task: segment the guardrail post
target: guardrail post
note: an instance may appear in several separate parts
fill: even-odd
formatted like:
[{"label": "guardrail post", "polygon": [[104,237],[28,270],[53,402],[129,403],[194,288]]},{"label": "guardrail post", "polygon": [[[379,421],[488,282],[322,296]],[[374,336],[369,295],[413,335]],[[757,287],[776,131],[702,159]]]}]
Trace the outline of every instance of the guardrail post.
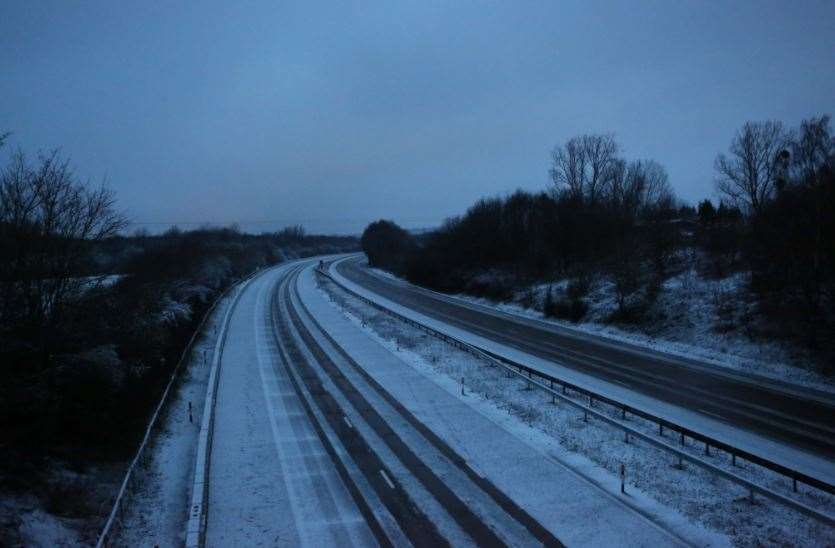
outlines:
[{"label": "guardrail post", "polygon": [[552,392],[552,396],[551,403],[555,405],[556,405],[556,394]]},{"label": "guardrail post", "polygon": [[620,489],[622,494],[625,494],[625,465],[621,462],[620,469],[620,478],[621,482]]},{"label": "guardrail post", "polygon": [[629,435],[628,431],[625,431],[624,434],[624,440],[626,444],[629,444]]},{"label": "guardrail post", "polygon": [[[748,489],[750,503],[756,504],[754,490],[761,490],[764,496],[778,501],[787,506],[822,520],[826,523],[835,523],[833,518],[779,494],[763,488],[695,457],[693,462],[696,466],[706,468]],[[743,453],[739,456],[752,458],[752,464],[757,464],[792,479],[792,490],[798,492],[797,480],[810,481],[809,485],[831,493],[833,486],[825,483],[821,486],[819,482],[796,471],[779,467],[769,460]],[[469,345],[399,315],[355,293],[356,297],[377,309],[394,317],[404,320],[409,324],[417,326],[459,348],[470,351],[474,356],[484,356]],[[593,407],[596,394],[572,385],[574,396],[579,397],[580,401],[576,401],[572,404],[583,408],[585,422],[589,422],[589,414],[594,412]],[[524,371],[528,371],[526,382],[527,389],[533,389],[533,371],[529,368],[505,359],[498,364],[505,368],[508,378],[512,378],[514,372],[524,377]],[[538,373],[538,387],[548,390],[542,381],[547,379],[552,393],[552,403],[556,404],[555,382],[562,386],[562,394],[568,396],[568,383],[558,378]],[[711,438],[694,433],[691,437],[694,450],[698,445],[698,441],[705,443],[705,455],[710,456]],[[669,423],[674,440],[675,430],[679,430],[681,448],[687,447],[685,428],[674,423]],[[657,420],[659,436],[665,438],[665,421],[659,417],[639,413],[638,416],[644,416],[650,420]],[[718,447],[730,453],[732,466],[737,467],[736,459],[738,448],[730,447],[717,441]],[[684,469],[684,457],[689,455],[666,445],[665,447],[678,455],[676,468]],[[604,398],[604,402],[616,410],[620,404],[622,418],[627,419],[626,405]],[[113,512],[114,517],[124,514],[124,505],[119,502]],[[640,439],[648,441],[653,445],[660,443],[640,433],[636,433]],[[624,430],[624,441],[629,445],[630,431]],[[583,406],[581,402],[583,394],[588,396],[588,406]],[[462,377],[462,394],[465,394],[464,378]],[[129,478],[131,485],[135,484],[135,478]],[[621,470],[625,476],[625,467],[622,463]],[[622,493],[626,489],[622,480]],[[219,331],[216,324],[213,331]],[[608,418],[604,417],[604,421],[609,422]],[[398,348],[400,341],[396,340]],[[101,536],[106,538],[107,534]]]},{"label": "guardrail post", "polygon": [[465,391],[464,378],[462,375],[461,380],[461,395],[464,396],[465,396]]},{"label": "guardrail post", "polygon": [[624,408],[622,408],[622,420],[626,420],[626,409]]}]

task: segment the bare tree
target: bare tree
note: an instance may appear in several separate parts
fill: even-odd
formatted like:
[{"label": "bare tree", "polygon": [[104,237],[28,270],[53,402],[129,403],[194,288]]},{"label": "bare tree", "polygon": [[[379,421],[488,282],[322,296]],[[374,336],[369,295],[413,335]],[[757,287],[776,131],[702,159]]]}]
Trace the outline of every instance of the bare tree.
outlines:
[{"label": "bare tree", "polygon": [[670,208],[674,205],[676,198],[673,190],[669,182],[669,178],[665,168],[659,163],[653,160],[643,160],[636,162],[637,166],[636,172],[640,181],[641,195],[641,205],[645,208]]},{"label": "bare tree", "polygon": [[827,164],[835,166],[835,137],[831,132],[829,115],[825,115],[802,121],[797,137],[791,144],[791,172],[794,180],[813,184],[817,182],[820,170]]},{"label": "bare tree", "polygon": [[22,153],[16,153],[0,176],[0,237],[2,300],[0,304],[0,325],[34,329],[40,332],[41,350],[45,351],[50,332],[59,319],[62,308],[70,297],[77,295],[87,282],[83,277],[91,244],[117,234],[125,225],[125,219],[115,208],[115,199],[111,191],[104,187],[94,188],[78,181],[69,168],[68,163],[55,153],[40,157],[37,165],[31,166]]},{"label": "bare tree", "polygon": [[653,160],[638,160],[627,163],[623,160],[617,159],[611,162],[609,173],[608,184],[606,190],[610,203],[623,213],[633,218],[649,210],[661,207],[672,207],[675,198],[666,171],[663,166]]},{"label": "bare tree", "polygon": [[552,152],[552,166],[550,170],[550,174],[555,185],[559,188],[565,187],[570,194],[580,199],[586,200],[590,203],[596,203],[604,194],[610,178],[613,165],[616,161],[618,148],[613,136],[608,135],[584,135],[572,138],[563,146],[557,146]]},{"label": "bare tree", "polygon": [[754,212],[759,212],[765,203],[774,193],[779,173],[779,157],[789,144],[790,139],[781,122],[774,121],[747,122],[734,138],[729,149],[729,155],[719,154],[715,162],[715,168],[718,173],[716,183],[718,191],[740,206]]}]

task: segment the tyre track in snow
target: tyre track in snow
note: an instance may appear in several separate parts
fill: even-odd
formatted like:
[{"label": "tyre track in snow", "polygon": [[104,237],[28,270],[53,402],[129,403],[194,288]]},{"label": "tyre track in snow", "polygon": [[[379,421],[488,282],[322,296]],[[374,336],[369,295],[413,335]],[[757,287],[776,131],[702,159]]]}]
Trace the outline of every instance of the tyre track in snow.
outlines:
[{"label": "tyre track in snow", "polygon": [[[321,370],[359,416],[388,446],[400,460],[442,504],[452,518],[480,545],[523,544],[543,544],[549,546],[561,546],[560,541],[489,481],[472,469],[464,459],[420,421],[377,383],[331,339],[306,308],[299,297],[296,282],[301,269],[297,269],[289,277],[282,291],[282,313],[288,317],[297,337]],[[325,351],[323,344],[331,346],[331,354]]]},{"label": "tyre track in snow", "polygon": [[[419,547],[437,547],[450,546],[445,538],[441,536],[436,527],[413,501],[404,490],[399,488],[393,474],[345,417],[336,401],[324,387],[316,373],[304,357],[292,337],[286,312],[283,308],[280,296],[291,276],[287,276],[276,288],[273,296],[271,319],[276,342],[282,353],[282,364],[300,398],[304,392],[308,394],[328,425],[340,440],[344,448],[351,457],[371,487],[393,517],[411,543]],[[387,540],[378,538],[383,545],[390,544]],[[313,410],[308,406],[308,412],[313,416]]]},{"label": "tyre track in snow", "polygon": [[493,310],[419,287],[378,276],[361,267],[358,257],[338,261],[335,270],[352,282],[393,302],[454,327],[591,376],[620,384],[637,393],[704,414],[708,411],[729,425],[761,435],[792,447],[830,459],[835,455],[834,429],[823,418],[832,416],[835,406],[831,395],[800,388],[783,389],[779,382],[762,379],[755,383],[734,372],[700,362],[586,334],[579,334],[561,327]]},{"label": "tyre track in snow", "polygon": [[262,273],[240,294],[228,326],[222,360],[213,428],[214,437],[209,454],[208,508],[204,533],[198,545],[281,545],[306,546],[335,545],[346,546],[387,545],[376,520],[366,510],[363,497],[356,497],[350,477],[343,473],[316,424],[305,412],[305,401],[292,389],[291,382],[277,366],[278,352],[272,344],[271,297],[277,283],[290,272],[294,265],[283,265]]}]

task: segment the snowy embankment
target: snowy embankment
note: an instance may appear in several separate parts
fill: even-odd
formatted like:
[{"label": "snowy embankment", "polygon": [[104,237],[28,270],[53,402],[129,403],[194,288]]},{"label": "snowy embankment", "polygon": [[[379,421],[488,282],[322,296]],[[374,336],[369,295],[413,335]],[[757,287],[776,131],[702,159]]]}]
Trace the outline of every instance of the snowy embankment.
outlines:
[{"label": "snowy embankment", "polygon": [[[324,282],[324,288],[355,323],[412,367],[522,438],[534,444],[590,481],[611,490],[616,487],[621,463],[626,469],[628,499],[637,504],[643,501],[670,509],[669,514],[682,515],[693,522],[728,536],[736,545],[780,544],[827,545],[835,543],[835,531],[772,502],[761,499],[752,504],[743,490],[702,470],[689,467],[679,470],[670,455],[634,442],[625,445],[621,432],[597,421],[584,421],[582,415],[567,407],[551,405],[549,397],[538,391],[525,390],[525,384],[514,378],[509,380],[499,369],[487,367],[480,360],[362,303],[329,282]],[[732,471],[789,496],[791,489],[786,479],[744,462]],[[835,499],[810,489],[802,489],[797,497],[804,503],[829,513],[835,512]],[[702,447],[688,446],[688,450],[718,466],[731,468],[728,456],[714,450],[709,458],[702,455]],[[630,426],[652,433],[656,426],[631,417]],[[462,378],[467,396],[460,396]],[[614,417],[620,414],[615,409],[609,411]]]},{"label": "snowy embankment", "polygon": [[[691,269],[666,280],[645,321],[639,324],[614,324],[607,321],[618,308],[613,284],[607,280],[594,283],[585,299],[589,310],[580,323],[546,317],[542,311],[549,284],[540,284],[517,292],[512,302],[497,302],[464,294],[454,295],[457,299],[512,314],[553,324],[563,328],[627,343],[678,356],[699,360],[717,366],[835,393],[835,380],[818,373],[807,356],[776,341],[765,341],[756,337],[752,298],[746,293],[747,280],[742,273],[723,279],[706,279]],[[555,300],[566,296],[568,279],[550,284]],[[409,283],[385,271],[369,267],[374,274],[403,283]]]},{"label": "snowy embankment", "polygon": [[[699,432],[720,442],[767,459],[789,468],[830,483],[835,482],[835,468],[831,460],[778,442],[764,436],[734,426],[717,417],[692,409],[671,404],[634,390],[621,384],[610,382],[599,377],[581,372],[555,361],[539,357],[430,317],[393,302],[348,280],[332,267],[329,272],[345,287],[396,313],[485,351],[550,375],[594,393],[670,421],[682,427]],[[439,295],[440,299],[455,300],[450,297]],[[485,308],[488,313],[503,314]]]},{"label": "snowy embankment", "polygon": [[132,497],[114,543],[121,546],[178,546],[184,543],[197,442],[204,406],[211,363],[220,325],[228,307],[235,295],[234,290],[220,302],[204,327],[203,335],[195,344],[190,361],[186,363],[176,387],[165,407],[164,414],[149,448],[151,457],[146,468],[138,467],[137,490]]}]

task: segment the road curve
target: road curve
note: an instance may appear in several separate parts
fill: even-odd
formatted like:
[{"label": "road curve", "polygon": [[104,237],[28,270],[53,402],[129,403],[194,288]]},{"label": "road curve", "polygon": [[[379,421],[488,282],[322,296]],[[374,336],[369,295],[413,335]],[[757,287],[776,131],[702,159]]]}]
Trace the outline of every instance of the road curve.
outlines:
[{"label": "road curve", "polygon": [[438,547],[454,545],[505,546],[562,546],[558,539],[488,481],[472,473],[462,458],[430,432],[419,427],[407,411],[370,394],[368,386],[359,387],[343,362],[322,350],[323,331],[313,331],[314,320],[305,311],[293,289],[299,271],[314,261],[307,260],[281,265],[262,272],[243,288],[229,316],[226,344],[221,355],[209,465],[204,546],[393,546]]},{"label": "road curve", "polygon": [[723,371],[715,366],[589,335],[580,335],[568,329],[491,310],[372,273],[364,265],[364,257],[356,256],[337,263],[335,269],[345,278],[393,302],[435,319],[541,358],[552,361],[586,374],[619,384],[646,396],[716,418],[733,426],[828,459],[835,459],[835,398],[823,393],[794,386],[785,386],[769,379],[746,379],[744,375]]}]

